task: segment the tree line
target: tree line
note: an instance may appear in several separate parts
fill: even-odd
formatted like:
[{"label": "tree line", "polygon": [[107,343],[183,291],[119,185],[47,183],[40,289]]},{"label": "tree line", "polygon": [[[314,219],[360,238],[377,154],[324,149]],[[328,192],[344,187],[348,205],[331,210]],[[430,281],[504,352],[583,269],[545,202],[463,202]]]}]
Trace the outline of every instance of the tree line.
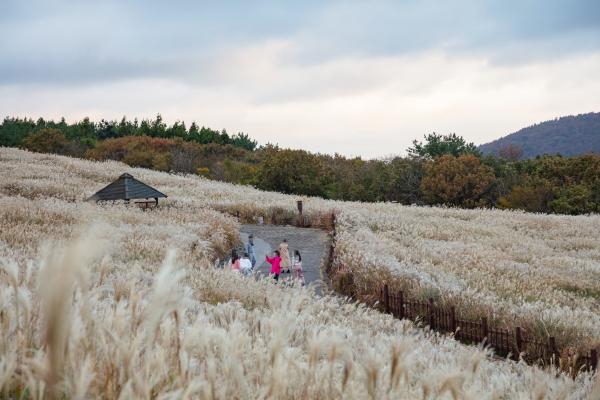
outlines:
[{"label": "tree line", "polygon": [[135,118],[132,122],[123,117],[121,121],[108,121],[104,119],[97,123],[90,121],[88,117],[76,123],[68,124],[63,117],[59,122],[49,121],[40,118],[36,120],[25,118],[16,118],[6,117],[0,126],[0,145],[16,147],[24,145],[26,140],[30,141],[38,140],[42,146],[48,133],[54,135],[52,140],[57,141],[56,145],[63,146],[62,151],[66,154],[79,157],[84,156],[86,151],[95,147],[99,141],[110,139],[133,136],[146,136],[156,138],[174,139],[179,138],[183,140],[200,144],[211,144],[230,145],[252,151],[258,144],[243,132],[231,135],[225,130],[219,131],[204,127],[200,127],[194,122],[187,129],[184,122],[178,121],[171,125],[167,125],[159,114],[152,120],[145,119],[140,122]]},{"label": "tree line", "polygon": [[520,149],[511,146],[501,149],[496,156],[483,156],[475,145],[454,134],[440,135],[434,133],[425,136],[424,141],[414,141],[406,157],[370,160],[281,148],[270,144],[260,146],[244,133],[232,135],[192,124],[188,130],[181,121],[169,126],[158,115],[155,120],[108,122],[93,123],[87,119],[71,124],[40,120],[5,118],[0,127],[0,145],[18,147],[40,152],[61,154],[97,160],[113,159],[134,166],[166,171],[197,174],[212,179],[254,186],[261,189],[293,194],[317,196],[332,199],[373,202],[386,201],[422,205],[443,205],[467,208],[492,207],[548,213],[581,214],[600,212],[600,155],[594,154],[572,157],[548,155],[526,160],[520,160]]}]

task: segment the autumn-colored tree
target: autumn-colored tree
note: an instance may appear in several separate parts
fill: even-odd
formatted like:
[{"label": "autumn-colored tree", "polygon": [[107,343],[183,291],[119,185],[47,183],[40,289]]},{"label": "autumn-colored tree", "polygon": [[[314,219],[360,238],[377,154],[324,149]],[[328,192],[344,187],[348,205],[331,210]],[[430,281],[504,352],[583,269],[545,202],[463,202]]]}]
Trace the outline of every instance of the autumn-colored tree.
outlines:
[{"label": "autumn-colored tree", "polygon": [[23,142],[23,147],[31,151],[46,153],[65,154],[68,147],[69,143],[64,133],[57,129],[51,128],[45,128],[38,131],[27,136]]},{"label": "autumn-colored tree", "polygon": [[498,149],[498,155],[499,157],[508,161],[516,161],[520,159],[523,155],[523,150],[521,146],[514,144],[508,144],[503,146]]},{"label": "autumn-colored tree", "polygon": [[592,212],[596,212],[600,211],[600,205],[594,199],[592,188],[581,184],[577,184],[561,188],[557,191],[556,199],[550,202],[550,208],[553,213],[577,215]]},{"label": "autumn-colored tree", "polygon": [[285,193],[293,193],[318,196],[325,196],[328,183],[329,174],[326,173],[326,169],[321,156],[301,150],[280,150],[274,147],[265,151],[264,158],[259,167],[257,179],[257,184],[260,189],[279,191]]},{"label": "autumn-colored tree", "polygon": [[368,162],[358,157],[350,159],[338,154],[331,156],[323,156],[323,160],[330,174],[330,178],[326,190],[326,197],[346,200],[373,201],[373,194],[369,189],[365,183],[370,181],[372,174],[367,171],[368,167]]},{"label": "autumn-colored tree", "polygon": [[420,187],[423,177],[423,163],[421,160],[412,158],[404,158],[396,157],[390,161],[388,165],[390,170],[391,182],[386,193],[388,200],[397,201],[404,204],[415,204],[420,203]]},{"label": "autumn-colored tree", "polygon": [[204,145],[184,140],[180,138],[169,139],[145,136],[128,136],[124,137],[108,139],[98,142],[97,147],[85,153],[88,158],[99,160],[111,159],[124,162],[133,166],[168,171],[191,173],[197,173],[201,170],[201,175],[215,179],[238,183],[250,184],[254,182],[257,160],[252,159],[252,153],[239,147],[231,145],[222,145],[211,143]]},{"label": "autumn-colored tree", "polygon": [[469,154],[456,157],[449,155],[442,156],[433,161],[428,162],[425,166],[425,173],[421,183],[421,191],[426,202],[430,204],[440,204],[470,208],[489,205],[489,201],[485,197],[486,193],[490,190],[495,180],[494,172],[490,167],[483,165],[478,157]]},{"label": "autumn-colored tree", "polygon": [[170,152],[173,141],[168,139],[154,138],[147,136],[128,136],[124,137],[104,140],[98,143],[96,147],[87,152],[86,157],[97,160],[103,160],[110,159],[118,161],[123,161],[128,154],[134,152],[145,152],[143,151],[162,153]]},{"label": "autumn-colored tree", "polygon": [[589,185],[593,183],[600,175],[600,155],[592,154],[574,157],[550,156],[545,156],[530,162],[535,164],[531,171],[533,175],[538,176],[551,181],[556,186],[561,186],[579,183]]},{"label": "autumn-colored tree", "polygon": [[253,185],[256,183],[256,179],[258,167],[248,163],[227,159],[223,162],[223,166],[225,174],[225,181],[237,183],[247,185]]},{"label": "autumn-colored tree", "polygon": [[155,169],[165,171],[171,170],[171,160],[172,156],[171,152],[174,142],[173,140],[143,136],[130,136],[126,137],[105,140],[100,142],[96,148],[90,150],[85,154],[89,158],[100,160],[111,159],[124,162],[132,166]]},{"label": "autumn-colored tree", "polygon": [[514,186],[507,195],[500,197],[497,204],[499,208],[510,209],[520,209],[531,212],[543,212],[545,213],[550,211],[550,203],[554,198],[553,190],[549,182],[543,180],[533,181],[527,178],[525,183]]},{"label": "autumn-colored tree", "polygon": [[170,169],[176,172],[192,173],[196,172],[198,166],[201,161],[201,152],[202,146],[192,142],[185,142],[179,139],[174,141],[171,147],[171,156],[170,158],[171,162]]}]

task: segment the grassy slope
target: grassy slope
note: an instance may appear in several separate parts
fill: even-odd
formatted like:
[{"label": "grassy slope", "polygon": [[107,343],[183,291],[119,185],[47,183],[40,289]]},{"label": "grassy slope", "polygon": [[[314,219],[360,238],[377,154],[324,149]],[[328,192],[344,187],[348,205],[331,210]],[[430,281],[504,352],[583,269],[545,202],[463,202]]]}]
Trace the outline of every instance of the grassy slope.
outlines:
[{"label": "grassy slope", "polygon": [[[99,397],[306,398],[479,398],[542,398],[584,398],[593,388],[589,377],[583,374],[576,381],[512,362],[490,361],[482,351],[413,328],[411,324],[330,297],[316,298],[307,290],[278,288],[269,282],[256,282],[210,267],[210,261],[236,240],[238,222],[214,210],[234,206],[249,214],[277,206],[292,212],[294,198],[204,180],[130,168],[118,163],[97,163],[0,148],[0,270],[0,372],[0,385],[4,394],[12,397],[27,391],[30,397]],[[81,201],[125,170],[171,195],[159,210],[145,213],[132,207],[88,204]],[[311,199],[306,202],[315,212],[344,205]]]}]

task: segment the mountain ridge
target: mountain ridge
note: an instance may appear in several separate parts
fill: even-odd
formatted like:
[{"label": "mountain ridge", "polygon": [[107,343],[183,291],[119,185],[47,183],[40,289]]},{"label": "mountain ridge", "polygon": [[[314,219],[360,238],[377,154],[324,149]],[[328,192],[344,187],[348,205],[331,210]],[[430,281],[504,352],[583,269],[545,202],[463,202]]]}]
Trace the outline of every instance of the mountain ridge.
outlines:
[{"label": "mountain ridge", "polygon": [[526,127],[491,142],[483,144],[478,147],[483,154],[498,155],[502,150],[511,146],[522,151],[521,158],[531,158],[545,154],[560,154],[564,156],[580,155],[593,152],[600,153],[600,112],[591,112],[583,114],[565,116],[542,122]]}]

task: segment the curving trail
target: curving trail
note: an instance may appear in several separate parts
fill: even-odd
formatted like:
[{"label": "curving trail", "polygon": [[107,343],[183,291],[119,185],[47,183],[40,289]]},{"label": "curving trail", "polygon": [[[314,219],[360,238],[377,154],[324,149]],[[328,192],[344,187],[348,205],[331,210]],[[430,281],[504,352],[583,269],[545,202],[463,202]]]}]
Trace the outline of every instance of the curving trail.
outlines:
[{"label": "curving trail", "polygon": [[[293,255],[294,250],[299,250],[302,256],[303,267],[306,283],[321,283],[321,277],[320,266],[327,255],[329,243],[329,237],[323,230],[310,228],[299,228],[291,226],[261,225],[243,225],[240,231],[241,238],[246,245],[249,234],[253,234],[258,268],[258,273],[268,274],[271,266],[265,260],[265,255],[270,254],[272,250],[277,249],[282,240],[287,238],[291,257]],[[281,278],[286,278],[291,274],[282,274]]]}]

